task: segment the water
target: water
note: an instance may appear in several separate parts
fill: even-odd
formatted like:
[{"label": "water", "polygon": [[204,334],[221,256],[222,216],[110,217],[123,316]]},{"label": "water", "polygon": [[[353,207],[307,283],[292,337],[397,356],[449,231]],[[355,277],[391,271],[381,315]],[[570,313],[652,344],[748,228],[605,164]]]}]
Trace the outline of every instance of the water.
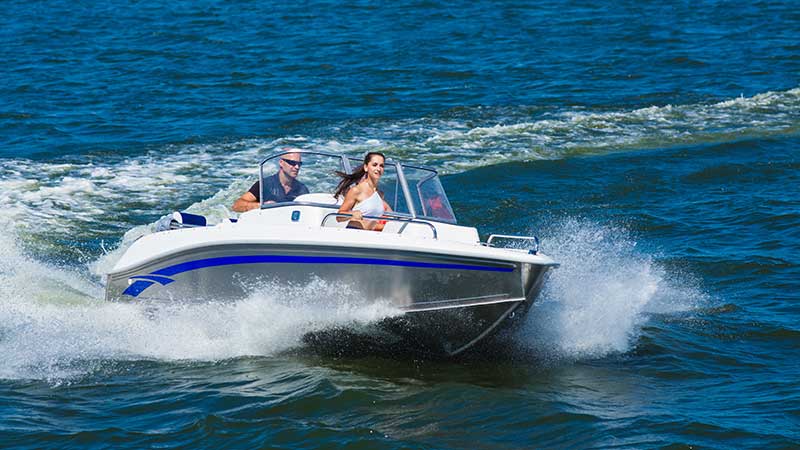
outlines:
[{"label": "water", "polygon": [[[800,446],[800,306],[800,78],[800,14],[793,2],[772,1],[741,5],[712,1],[678,4],[618,1],[596,6],[573,2],[467,2],[442,6],[430,2],[271,4],[244,1],[78,4],[52,0],[38,3],[5,1],[0,27],[0,263],[0,445],[25,448],[148,447],[563,448],[791,448]],[[544,251],[562,263],[506,352],[455,361],[319,357],[302,346],[304,332],[334,326],[360,327],[398,312],[380,303],[367,310],[352,305],[341,287],[317,281],[308,286],[268,286],[242,303],[156,306],[104,303],[102,277],[127,246],[166,211],[186,209],[218,219],[253,179],[259,159],[286,144],[358,155],[372,149],[439,168],[459,220],[488,233],[539,234]]]}]

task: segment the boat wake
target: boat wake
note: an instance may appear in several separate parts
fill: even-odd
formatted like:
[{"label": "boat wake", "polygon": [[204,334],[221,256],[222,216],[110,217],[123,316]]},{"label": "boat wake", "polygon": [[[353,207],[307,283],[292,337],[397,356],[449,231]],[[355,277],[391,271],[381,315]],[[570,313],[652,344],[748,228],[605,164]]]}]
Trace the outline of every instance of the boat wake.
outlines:
[{"label": "boat wake", "polygon": [[57,383],[91,374],[117,361],[158,360],[162,361],[195,360],[211,361],[252,355],[272,356],[303,345],[303,336],[310,332],[333,328],[355,328],[401,313],[384,302],[360,303],[349,297],[349,287],[316,280],[300,286],[264,282],[250,290],[252,294],[245,300],[234,302],[182,303],[111,303],[102,299],[102,287],[88,275],[72,269],[55,267],[29,258],[12,242],[0,234],[3,254],[0,260],[0,351],[5,356],[0,363],[0,379],[42,379]]},{"label": "boat wake", "polygon": [[377,147],[396,158],[412,159],[452,174],[494,164],[545,159],[563,159],[578,155],[705,144],[800,133],[800,88],[720,101],[648,107],[631,110],[588,110],[575,108],[547,111],[519,107],[491,110],[486,108],[468,109],[454,116],[387,121],[380,120],[338,123],[318,136],[288,136],[276,139],[245,139],[212,143],[166,145],[144,154],[123,156],[85,155],[62,161],[44,161],[21,158],[4,160],[0,172],[0,207],[3,217],[14,217],[12,226],[23,227],[30,244],[72,258],[81,258],[75,248],[80,245],[93,246],[98,241],[115,242],[130,228],[171,210],[186,210],[208,216],[226,216],[225,210],[257,177],[253,163],[281,146],[292,145],[312,150],[326,150],[358,156]]}]

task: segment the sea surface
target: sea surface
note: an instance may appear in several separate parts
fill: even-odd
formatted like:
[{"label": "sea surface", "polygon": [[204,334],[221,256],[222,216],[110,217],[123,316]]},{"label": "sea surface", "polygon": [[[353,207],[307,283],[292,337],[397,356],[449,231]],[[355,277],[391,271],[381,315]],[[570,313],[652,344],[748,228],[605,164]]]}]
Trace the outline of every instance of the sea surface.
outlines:
[{"label": "sea surface", "polygon": [[[0,23],[0,448],[472,448],[800,448],[800,9],[796,1],[512,1],[278,2],[5,0]],[[104,276],[127,247],[165,213],[183,209],[219,220],[231,214],[228,207],[254,180],[259,160],[286,145],[358,156],[372,150],[439,169],[459,221],[488,233],[537,234],[543,251],[561,263],[507,349],[451,361],[409,357],[321,355],[303,346],[305,332],[379,320],[385,312],[355,307],[346,294],[322,283],[282,288],[239,302],[148,306],[103,301]]]}]

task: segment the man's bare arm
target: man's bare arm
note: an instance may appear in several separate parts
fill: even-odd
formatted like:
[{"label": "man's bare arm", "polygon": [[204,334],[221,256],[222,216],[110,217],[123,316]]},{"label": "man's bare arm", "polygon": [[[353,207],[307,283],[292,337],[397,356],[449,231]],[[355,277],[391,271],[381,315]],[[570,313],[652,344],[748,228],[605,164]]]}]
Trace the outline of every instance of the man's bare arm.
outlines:
[{"label": "man's bare arm", "polygon": [[248,191],[244,193],[241,197],[234,202],[232,206],[232,210],[239,213],[248,211],[254,209],[260,208],[260,203],[252,193]]}]

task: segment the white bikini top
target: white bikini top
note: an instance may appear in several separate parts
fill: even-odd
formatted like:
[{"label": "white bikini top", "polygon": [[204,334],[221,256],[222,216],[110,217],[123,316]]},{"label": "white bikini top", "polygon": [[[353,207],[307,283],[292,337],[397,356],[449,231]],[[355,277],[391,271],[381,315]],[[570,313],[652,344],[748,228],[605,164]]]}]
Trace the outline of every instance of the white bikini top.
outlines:
[{"label": "white bikini top", "polygon": [[373,195],[361,202],[355,205],[353,209],[356,210],[361,211],[363,215],[368,216],[373,216],[378,217],[384,214],[384,208],[383,201],[377,191],[372,194]]}]

